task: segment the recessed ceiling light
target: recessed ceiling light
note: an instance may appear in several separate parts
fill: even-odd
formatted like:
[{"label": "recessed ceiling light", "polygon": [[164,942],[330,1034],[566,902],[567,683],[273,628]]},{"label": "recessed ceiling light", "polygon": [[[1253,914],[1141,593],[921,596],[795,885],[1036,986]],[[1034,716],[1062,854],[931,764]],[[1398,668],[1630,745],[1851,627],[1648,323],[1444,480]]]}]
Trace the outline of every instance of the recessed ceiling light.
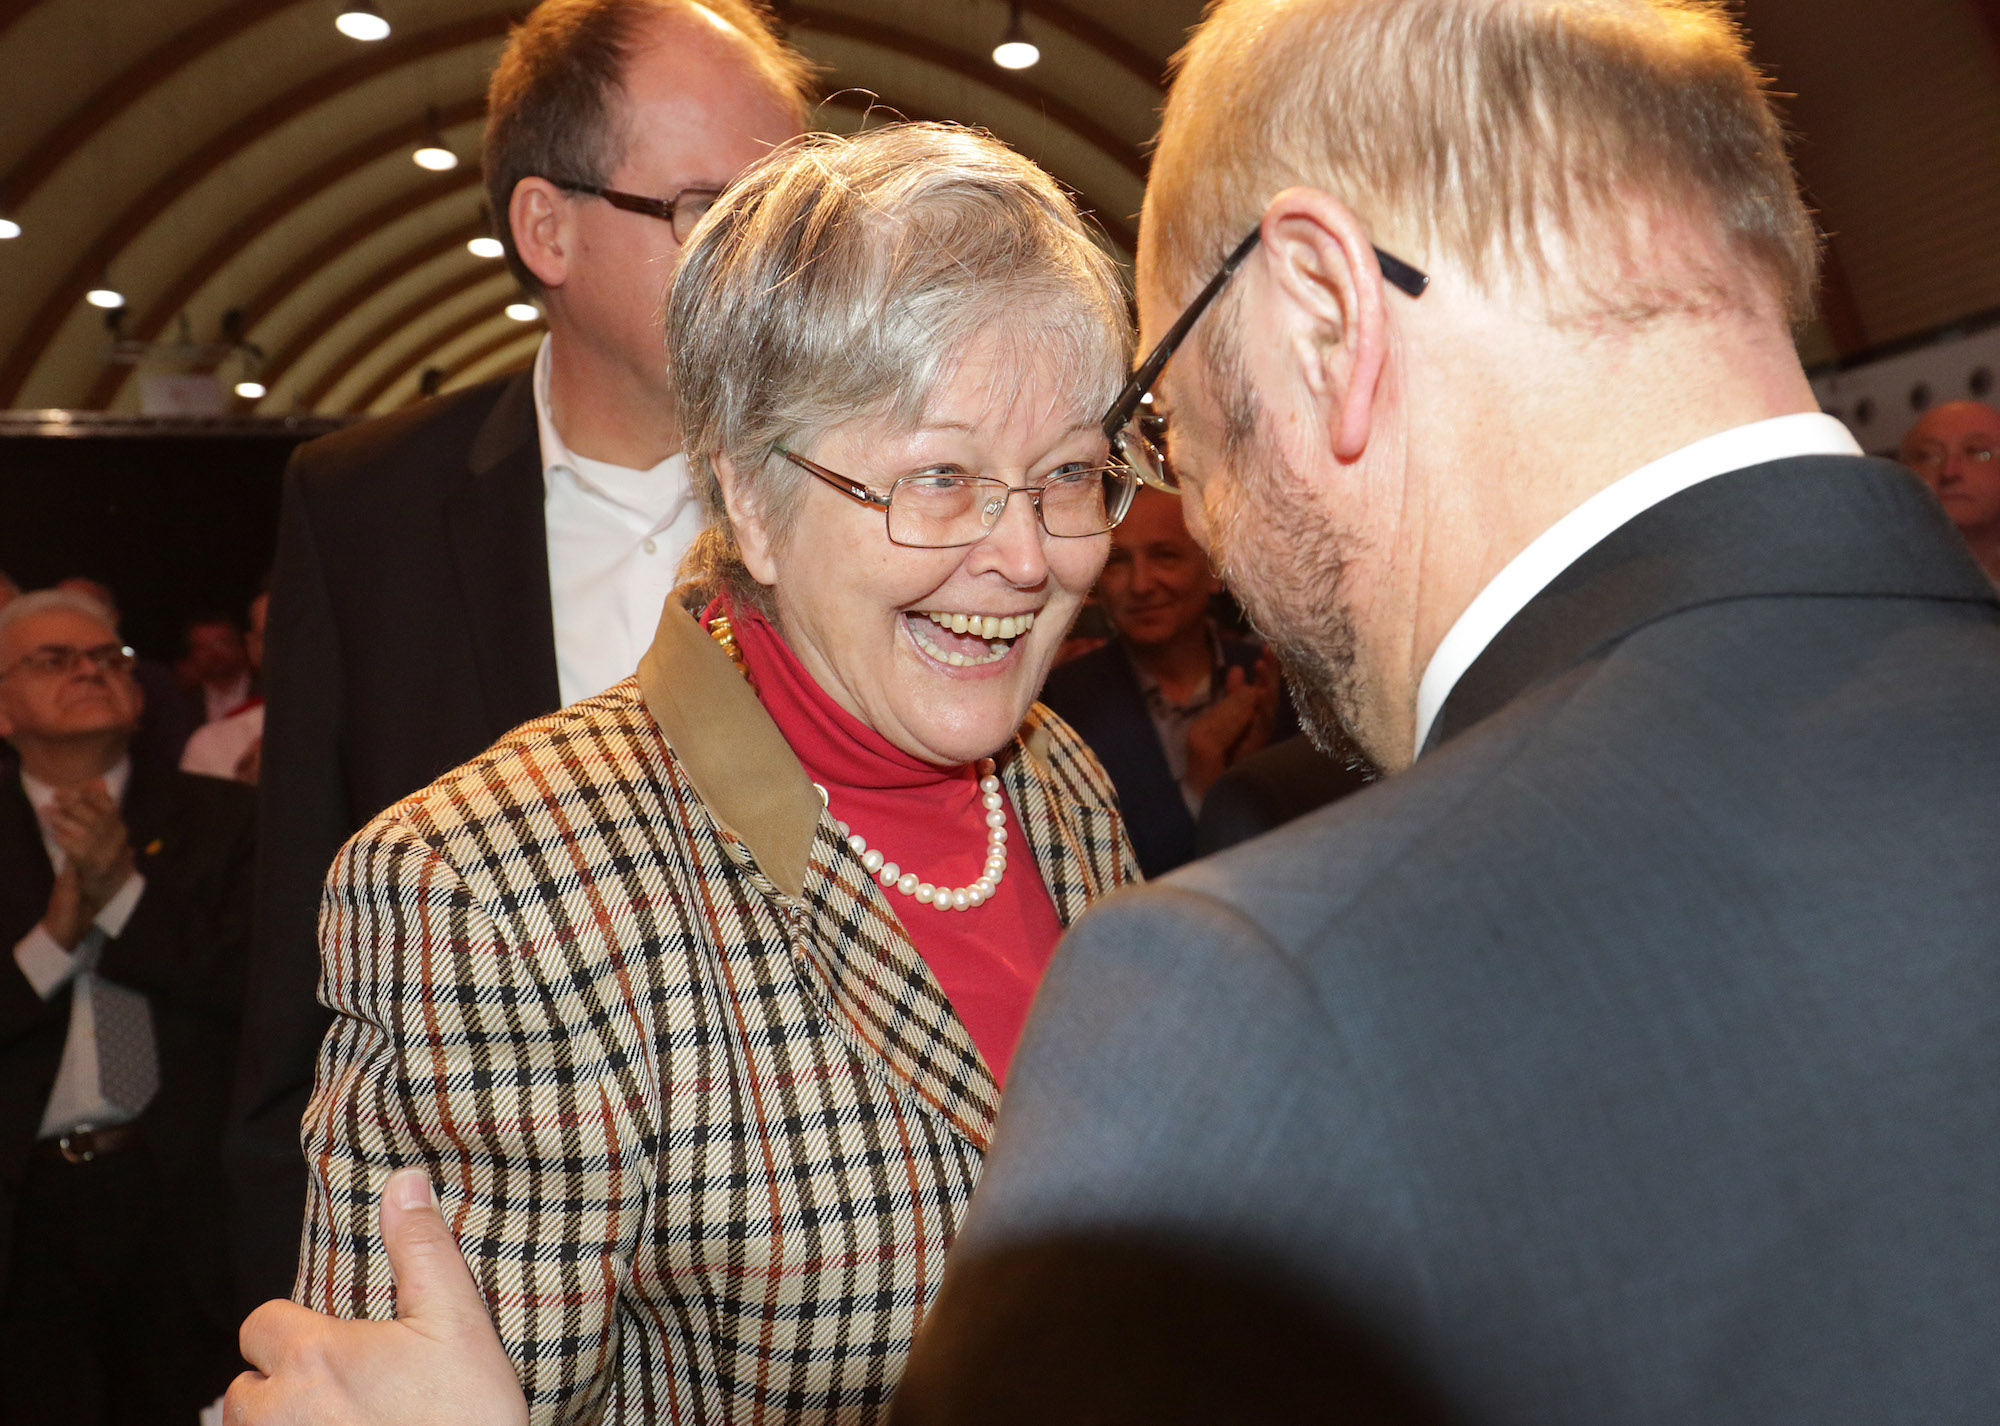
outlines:
[{"label": "recessed ceiling light", "polygon": [[263,398],[267,393],[267,389],[262,383],[251,380],[246,380],[237,383],[234,388],[235,395],[243,398],[254,400]]},{"label": "recessed ceiling light", "polygon": [[478,236],[468,241],[467,248],[472,255],[484,259],[493,259],[504,256],[504,247],[498,239],[488,236]]},{"label": "recessed ceiling light", "polygon": [[7,240],[19,237],[22,231],[20,224],[12,219],[0,218],[0,240]]},{"label": "recessed ceiling light", "polygon": [[511,319],[522,323],[536,321],[541,315],[539,309],[531,303],[523,302],[515,302],[507,305],[505,315]]},{"label": "recessed ceiling light", "polygon": [[1010,5],[1009,22],[1000,41],[992,52],[993,62],[1002,68],[1017,70],[1031,67],[1039,61],[1040,55],[1038,47],[1028,40],[1022,26],[1019,0],[1014,0]]},{"label": "recessed ceiling light", "polygon": [[412,159],[417,165],[430,171],[439,172],[449,171],[457,166],[458,158],[452,151],[433,142],[417,149],[412,153]]},{"label": "recessed ceiling light", "polygon": [[390,25],[370,0],[350,0],[335,21],[336,28],[343,34],[358,41],[373,42],[386,38],[390,32]]},{"label": "recessed ceiling light", "polygon": [[126,296],[115,289],[105,286],[90,289],[85,295],[85,300],[92,305],[105,310],[116,310],[124,307],[126,303]]}]

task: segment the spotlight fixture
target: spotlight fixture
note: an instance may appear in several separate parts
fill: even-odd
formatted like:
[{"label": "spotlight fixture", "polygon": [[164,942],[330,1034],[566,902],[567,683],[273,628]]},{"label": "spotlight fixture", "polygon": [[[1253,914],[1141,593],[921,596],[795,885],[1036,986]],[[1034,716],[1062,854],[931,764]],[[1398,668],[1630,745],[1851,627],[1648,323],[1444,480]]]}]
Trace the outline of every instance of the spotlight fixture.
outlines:
[{"label": "spotlight fixture", "polygon": [[121,309],[125,306],[127,300],[125,295],[106,281],[86,292],[85,299],[90,305],[109,311]]},{"label": "spotlight fixture", "polygon": [[251,400],[262,399],[267,393],[267,388],[258,381],[246,379],[235,384],[234,392],[237,396]]},{"label": "spotlight fixture", "polygon": [[340,33],[357,41],[374,42],[387,38],[392,28],[371,0],[348,0],[335,20],[335,26]]},{"label": "spotlight fixture", "polygon": [[457,155],[444,145],[436,108],[427,109],[426,119],[425,142],[412,153],[412,159],[420,167],[433,172],[445,172],[455,168],[459,161]]},{"label": "spotlight fixture", "polygon": [[1027,39],[1022,25],[1020,0],[1011,0],[1009,8],[1009,22],[999,42],[991,53],[995,65],[1012,70],[1019,70],[1031,67],[1040,60],[1039,48]]},{"label": "spotlight fixture", "polygon": [[0,240],[7,240],[18,238],[22,232],[21,226],[17,221],[4,217],[0,217]]},{"label": "spotlight fixture", "polygon": [[517,301],[507,305],[504,311],[506,316],[514,321],[523,323],[535,321],[541,316],[539,309],[533,304],[523,301]]},{"label": "spotlight fixture", "polygon": [[466,245],[468,250],[473,256],[484,259],[501,258],[504,254],[504,247],[498,239],[490,236],[480,236],[470,239]]}]

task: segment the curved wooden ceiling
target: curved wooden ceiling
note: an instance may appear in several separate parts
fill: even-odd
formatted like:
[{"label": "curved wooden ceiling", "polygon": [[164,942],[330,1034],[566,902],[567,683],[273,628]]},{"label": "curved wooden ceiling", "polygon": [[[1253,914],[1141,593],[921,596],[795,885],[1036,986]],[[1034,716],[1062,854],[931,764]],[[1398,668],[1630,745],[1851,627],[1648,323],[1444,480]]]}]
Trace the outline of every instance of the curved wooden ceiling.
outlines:
[{"label": "curved wooden ceiling", "polygon": [[[154,363],[183,366],[228,329],[262,352],[263,412],[377,413],[416,398],[422,385],[480,380],[531,357],[537,329],[503,314],[515,292],[500,262],[473,257],[464,246],[485,221],[473,163],[433,175],[408,160],[433,122],[463,159],[476,155],[486,74],[523,0],[379,0],[394,33],[371,46],[336,33],[337,0],[0,0],[0,70],[10,77],[0,132],[0,215],[22,223],[23,236],[0,244],[0,406],[137,410],[139,366],[111,361],[112,333],[82,293],[107,277],[130,297],[117,333]],[[1808,355],[1832,355],[2000,306],[2000,268],[1988,239],[2000,210],[2000,0],[1745,0],[1758,52],[1795,100],[1802,168],[1834,234],[1826,322],[1807,338]],[[1002,71],[989,58],[1008,16],[1003,0],[823,0],[778,7],[794,43],[823,67],[820,125],[851,130],[881,111],[983,124],[1046,166],[1099,217],[1109,248],[1128,257],[1164,69],[1201,0],[1024,0],[1025,22],[1044,59],[1030,71]]]},{"label": "curved wooden ceiling", "polygon": [[[23,235],[0,248],[0,407],[137,410],[139,370],[203,364],[192,348],[238,338],[261,353],[262,412],[374,413],[415,398],[427,370],[448,388],[530,358],[536,333],[503,314],[517,294],[499,261],[476,258],[464,246],[487,222],[472,161],[439,175],[415,167],[408,155],[434,125],[463,160],[476,156],[486,77],[521,0],[382,0],[393,34],[375,45],[348,40],[332,27],[337,0],[0,0],[0,63],[10,75],[8,113],[0,129],[0,214],[23,224]],[[1045,56],[1031,71],[1003,71],[989,55],[1008,19],[1005,0],[968,0],[944,6],[897,0],[841,0],[780,8],[792,41],[823,67],[819,125],[846,131],[892,114],[980,122],[1044,164],[1096,214],[1111,249],[1128,259],[1163,70],[1200,1],[1080,5],[1076,0],[1026,0],[1024,21]],[[145,347],[141,364],[109,361],[114,334],[82,294],[106,279],[129,296],[114,336]],[[241,354],[221,364],[226,383],[249,370]]]}]

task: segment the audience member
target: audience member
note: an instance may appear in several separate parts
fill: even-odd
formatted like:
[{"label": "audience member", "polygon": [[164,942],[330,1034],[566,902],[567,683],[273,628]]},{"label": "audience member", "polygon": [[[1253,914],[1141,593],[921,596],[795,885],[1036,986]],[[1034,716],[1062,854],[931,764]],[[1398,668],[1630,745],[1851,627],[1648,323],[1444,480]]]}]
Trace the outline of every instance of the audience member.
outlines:
[{"label": "audience member", "polygon": [[17,583],[4,570],[0,570],[0,609],[4,609],[8,603],[20,595],[21,591]]},{"label": "audience member", "polygon": [[[264,699],[255,693],[237,711],[201,726],[190,737],[179,764],[184,772],[254,784],[258,781],[264,716]],[[269,599],[268,592],[259,592],[248,606],[248,622],[243,643],[254,681],[262,667],[265,623]]]},{"label": "audience member", "polygon": [[1077,730],[1111,775],[1145,876],[1157,878],[1195,855],[1195,821],[1208,790],[1227,766],[1263,746],[1271,734],[1280,699],[1278,667],[1257,646],[1224,633],[1209,615],[1209,602],[1222,586],[1184,523],[1177,497],[1143,489],[1113,536],[1113,547],[1097,592],[1116,634],[1111,641],[1055,668],[1042,699]]},{"label": "audience member", "polygon": [[[181,685],[167,664],[140,654],[132,671],[143,697],[141,724],[135,740],[149,758],[176,765],[198,721],[182,694]],[[115,592],[105,582],[82,576],[71,576],[58,581],[55,588],[83,595],[98,603],[111,626],[118,627],[123,620]]]},{"label": "audience member", "polygon": [[132,658],[95,599],[56,589],[22,596],[0,611],[0,733],[19,755],[19,773],[0,783],[0,942],[12,950],[0,982],[0,1332],[7,1368],[0,1375],[0,1419],[17,1422],[186,1422],[229,1381],[235,1359],[218,1152],[233,1063],[249,917],[252,805],[245,789],[182,775],[134,742],[142,696],[131,674]]},{"label": "audience member", "polygon": [[257,939],[234,1135],[246,1303],[290,1290],[306,1187],[298,1132],[328,1014],[315,999],[320,886],[340,844],[373,815],[484,748],[511,727],[626,678],[649,643],[681,556],[699,525],[670,387],[659,313],[682,243],[718,189],[804,125],[805,68],[748,0],[547,0],[514,29],[489,86],[484,179],[511,269],[545,309],[549,333],[531,371],[452,394],[302,446],[288,471],[272,596]]},{"label": "audience member", "polygon": [[[1421,1407],[1355,1413],[1324,1370],[1349,1345],[1460,1422],[1584,1426],[2000,1421],[2000,1068],[1994,927],[2000,924],[2000,602],[1928,495],[1819,412],[1790,337],[1814,284],[1815,241],[1764,86],[1724,5],[1676,0],[1228,0],[1212,9],[1178,68],[1146,194],[1137,265],[1142,329],[1188,339],[1139,368],[1158,388],[1192,525],[1283,660],[1308,729],[1346,726],[1389,776],[1331,809],[1112,901],[1073,928],[1035,1003],[988,1168],[897,1403],[907,1423],[1410,1420]],[[1328,1338],[1269,1355],[1270,1333],[1318,1316]]]},{"label": "audience member", "polygon": [[252,671],[243,630],[232,615],[210,612],[191,616],[183,625],[182,656],[174,669],[186,693],[195,727],[220,721],[248,706],[253,695]]},{"label": "audience member", "polygon": [[1948,402],[1925,413],[1902,439],[1899,458],[1932,488],[1974,557],[1992,580],[2000,583],[2000,410],[1978,400]]}]

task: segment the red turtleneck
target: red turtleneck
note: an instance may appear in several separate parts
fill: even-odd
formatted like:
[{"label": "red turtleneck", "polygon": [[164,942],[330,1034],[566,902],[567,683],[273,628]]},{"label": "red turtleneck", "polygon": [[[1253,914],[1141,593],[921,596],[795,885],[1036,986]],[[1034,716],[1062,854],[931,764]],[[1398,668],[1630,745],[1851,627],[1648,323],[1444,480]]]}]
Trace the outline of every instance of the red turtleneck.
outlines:
[{"label": "red turtleneck", "polygon": [[[903,870],[944,888],[970,885],[980,874],[987,854],[987,831],[975,764],[941,768],[903,752],[838,705],[813,679],[774,628],[755,611],[728,606],[727,612],[753,688],[813,781],[825,789],[832,813]],[[961,911],[939,910],[888,887],[884,894],[998,1081],[1003,1082],[1032,997],[1063,929],[1010,800],[1006,799],[1008,866],[995,895],[979,907]]]}]

